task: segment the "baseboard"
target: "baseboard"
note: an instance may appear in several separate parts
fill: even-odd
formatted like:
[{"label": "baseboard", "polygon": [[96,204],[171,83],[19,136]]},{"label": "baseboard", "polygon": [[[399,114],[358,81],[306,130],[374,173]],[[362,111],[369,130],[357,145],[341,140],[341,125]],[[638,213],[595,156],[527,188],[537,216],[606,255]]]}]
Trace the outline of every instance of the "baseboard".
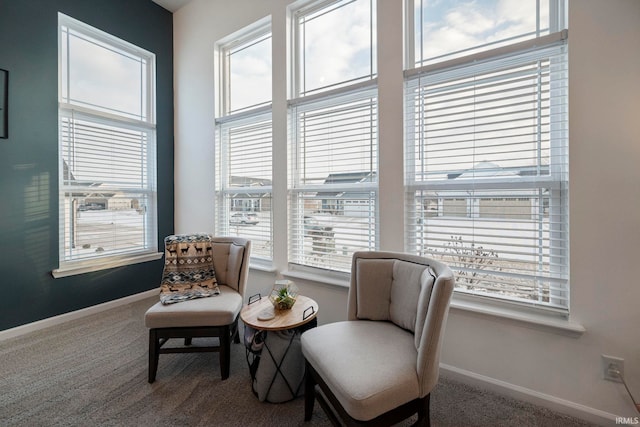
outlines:
[{"label": "baseboard", "polygon": [[456,380],[466,384],[494,392],[501,395],[523,401],[589,422],[600,425],[610,425],[616,421],[616,415],[550,395],[529,389],[459,368],[444,364],[440,364],[440,371],[442,376]]},{"label": "baseboard", "polygon": [[53,326],[84,317],[134,302],[154,296],[159,294],[159,288],[157,288],[115,300],[67,313],[48,318],[2,331],[0,331],[0,342],[12,338]]}]

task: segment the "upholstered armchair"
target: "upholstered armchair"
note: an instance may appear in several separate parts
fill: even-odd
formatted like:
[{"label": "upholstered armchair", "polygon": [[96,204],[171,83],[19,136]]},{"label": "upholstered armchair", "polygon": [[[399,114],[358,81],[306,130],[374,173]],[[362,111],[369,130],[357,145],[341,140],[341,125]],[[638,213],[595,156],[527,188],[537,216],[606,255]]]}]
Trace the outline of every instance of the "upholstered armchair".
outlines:
[{"label": "upholstered armchair", "polygon": [[[165,266],[160,301],[151,307],[145,314],[145,323],[149,330],[149,355],[148,378],[149,384],[155,381],[160,354],[194,352],[219,352],[221,376],[223,380],[229,377],[230,363],[230,341],[239,343],[238,330],[238,317],[242,306],[248,273],[251,242],[247,239],[231,237],[212,237],[205,234],[168,236],[165,240]],[[219,345],[199,346],[191,340],[198,337],[218,337]],[[173,338],[184,338],[184,346],[163,348],[164,343]]]},{"label": "upholstered armchair", "polygon": [[336,414],[348,425],[391,425],[418,413],[417,425],[429,425],[429,397],[437,382],[439,373],[439,358],[454,282],[452,271],[445,265],[435,260],[407,254],[387,252],[358,252],[353,255],[350,287],[348,297],[348,320],[324,325],[304,332],[301,339],[302,351],[306,361],[305,419],[310,421],[316,397],[331,420],[337,425]]}]

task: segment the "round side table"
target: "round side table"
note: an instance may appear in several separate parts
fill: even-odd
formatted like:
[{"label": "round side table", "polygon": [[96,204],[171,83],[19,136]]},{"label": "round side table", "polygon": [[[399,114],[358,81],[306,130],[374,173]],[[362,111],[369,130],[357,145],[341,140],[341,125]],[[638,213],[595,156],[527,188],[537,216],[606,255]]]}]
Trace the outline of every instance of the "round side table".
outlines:
[{"label": "round side table", "polygon": [[[255,302],[251,302],[251,297],[249,304],[245,305],[241,311],[240,316],[244,323],[258,330],[273,331],[287,330],[301,326],[311,321],[317,317],[318,309],[318,303],[311,298],[301,295],[296,298],[296,302],[290,310],[275,310],[272,303],[267,297],[263,297]],[[275,316],[269,320],[259,320],[260,315],[266,311],[272,311]]]},{"label": "round side table", "polygon": [[[317,326],[318,305],[315,300],[299,294],[293,307],[288,310],[274,310],[272,303],[266,296],[259,299],[249,298],[249,304],[245,305],[241,311],[240,316],[245,326],[245,340],[246,354],[252,382],[252,388],[259,400],[280,403],[296,398],[304,393],[304,359],[300,346],[300,335],[306,330]],[[267,320],[259,320],[265,317],[269,318],[270,313],[274,317]]]}]

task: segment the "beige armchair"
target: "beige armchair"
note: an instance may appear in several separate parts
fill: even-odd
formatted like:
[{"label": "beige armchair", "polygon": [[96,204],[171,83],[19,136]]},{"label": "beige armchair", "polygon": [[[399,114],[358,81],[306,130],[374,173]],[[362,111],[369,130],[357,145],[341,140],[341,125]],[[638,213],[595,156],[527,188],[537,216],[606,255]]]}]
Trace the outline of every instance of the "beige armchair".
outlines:
[{"label": "beige armchair", "polygon": [[301,337],[302,351],[306,361],[305,420],[310,421],[316,397],[333,423],[338,424],[337,415],[348,425],[391,425],[418,413],[417,425],[429,425],[429,397],[438,380],[440,350],[454,284],[454,276],[447,266],[434,260],[407,254],[388,252],[358,252],[353,255],[348,305],[348,320],[324,325],[307,331]]},{"label": "beige armchair", "polygon": [[[149,384],[155,381],[160,354],[171,353],[202,352],[220,352],[221,380],[228,378],[230,367],[230,342],[239,343],[238,330],[238,317],[242,307],[249,266],[251,243],[248,239],[227,237],[213,237],[206,235],[178,235],[165,238],[165,258],[173,261],[182,254],[186,257],[185,268],[186,272],[181,272],[179,267],[173,269],[168,276],[166,263],[163,278],[163,290],[165,286],[164,280],[166,276],[182,277],[181,284],[206,279],[214,274],[209,272],[214,269],[217,286],[194,286],[194,290],[189,289],[185,300],[169,304],[158,302],[145,313],[145,323],[149,330],[149,355],[148,378]],[[192,339],[197,337],[218,337],[220,345],[201,346],[192,344]],[[184,338],[184,346],[163,348],[164,343],[173,338]],[[193,294],[204,295],[209,294],[212,287],[216,287],[214,296],[193,298]],[[187,265],[193,265],[195,259],[200,264],[199,271],[188,269]],[[186,243],[177,246],[169,243],[177,239]]]}]

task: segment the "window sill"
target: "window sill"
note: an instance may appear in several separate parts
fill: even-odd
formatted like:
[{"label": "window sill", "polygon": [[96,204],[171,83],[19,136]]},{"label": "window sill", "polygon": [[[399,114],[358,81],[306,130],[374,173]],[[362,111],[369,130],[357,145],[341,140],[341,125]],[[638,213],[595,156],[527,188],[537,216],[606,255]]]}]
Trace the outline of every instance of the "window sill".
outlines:
[{"label": "window sill", "polygon": [[349,288],[350,284],[350,275],[346,273],[343,274],[330,272],[322,273],[315,271],[311,271],[292,269],[282,272],[282,276],[289,278],[309,281],[317,283],[340,287],[345,288]]},{"label": "window sill", "polygon": [[518,308],[513,308],[505,306],[499,306],[471,300],[454,294],[451,303],[451,309],[489,316],[509,320],[530,327],[537,329],[545,330],[576,338],[585,333],[586,329],[581,324],[566,319],[543,313],[537,313],[524,311]]},{"label": "window sill", "polygon": [[161,252],[125,257],[120,257],[116,259],[112,259],[106,260],[100,263],[96,262],[89,264],[75,265],[71,265],[52,270],[52,276],[55,278],[60,278],[87,273],[129,265],[156,260],[162,258],[164,254]]},{"label": "window sill", "polygon": [[265,264],[258,262],[252,262],[250,261],[249,267],[251,271],[252,270],[268,273],[277,273],[277,269],[271,265]]},{"label": "window sill", "polygon": [[[454,293],[451,303],[451,309],[507,320],[523,326],[547,331],[575,338],[582,336],[586,331],[583,325],[553,314],[528,310],[522,307],[511,307],[507,304],[496,303],[492,304],[485,301],[480,301],[476,298],[460,295]],[[295,267],[281,273],[284,277],[344,288],[349,288],[350,284],[349,273],[340,274],[299,269]]]}]

